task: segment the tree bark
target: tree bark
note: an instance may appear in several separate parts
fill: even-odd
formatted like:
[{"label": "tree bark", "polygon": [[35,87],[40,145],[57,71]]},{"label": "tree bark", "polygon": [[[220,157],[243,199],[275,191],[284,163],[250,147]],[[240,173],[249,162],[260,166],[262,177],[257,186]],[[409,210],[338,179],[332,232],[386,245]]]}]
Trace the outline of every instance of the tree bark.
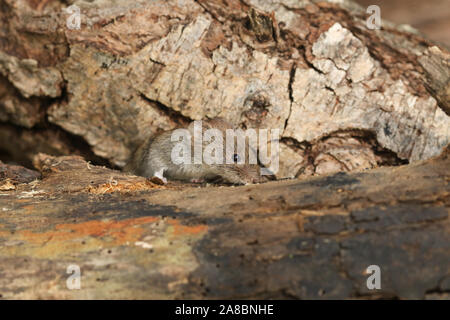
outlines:
[{"label": "tree bark", "polygon": [[[449,179],[450,149],[439,158],[399,167],[381,168],[361,173],[343,173],[300,180],[281,181],[238,187],[216,187],[198,188],[175,183],[159,186],[141,178],[89,164],[76,156],[55,158],[41,154],[34,160],[42,175],[42,180],[33,180],[37,176],[24,168],[22,172],[16,167],[0,166],[0,258],[0,293],[3,298],[85,299],[124,298],[136,299],[149,298],[176,299],[183,298],[289,298],[312,299],[343,298],[437,298],[448,299],[450,266]],[[66,267],[76,264],[81,270],[81,290],[69,290],[66,286]],[[368,290],[365,270],[373,264],[381,268],[381,290]]]},{"label": "tree bark", "polygon": [[[0,162],[0,298],[437,298],[449,298],[450,282],[449,228],[450,52],[406,28],[384,21],[381,30],[368,30],[365,10],[351,2],[303,1],[216,0],[80,1],[0,0],[0,157],[31,167],[32,160],[39,172]],[[136,146],[153,134],[195,120],[222,116],[237,127],[280,129],[280,169],[276,177],[294,179],[240,187],[186,185],[172,182],[164,186],[114,170],[123,166]],[[75,264],[81,268],[82,290],[68,290],[66,267]],[[381,267],[381,290],[368,290],[366,269],[373,264]],[[66,23],[71,15],[63,11],[69,2],[80,7],[81,29],[69,29]]]},{"label": "tree bark", "polygon": [[[2,17],[0,50],[0,119],[12,125],[1,125],[0,131],[9,138],[2,141],[2,149],[19,163],[29,164],[34,153],[41,151],[57,155],[78,153],[96,162],[100,157],[116,167],[122,167],[138,144],[156,132],[173,128],[188,121],[220,116],[241,127],[281,129],[280,178],[295,177],[365,169],[426,159],[438,155],[449,142],[450,107],[449,102],[449,53],[418,35],[384,21],[381,30],[367,30],[365,10],[348,0],[338,4],[321,1],[198,1],[160,1],[72,2],[80,8],[81,29],[69,29],[66,23],[72,16],[63,10],[67,4],[59,1],[38,2],[2,0]],[[21,155],[15,152],[23,139],[16,127],[31,130],[35,144],[30,144],[31,151]],[[57,128],[63,139],[49,139]],[[84,145],[74,144],[69,137],[80,137]]]}]

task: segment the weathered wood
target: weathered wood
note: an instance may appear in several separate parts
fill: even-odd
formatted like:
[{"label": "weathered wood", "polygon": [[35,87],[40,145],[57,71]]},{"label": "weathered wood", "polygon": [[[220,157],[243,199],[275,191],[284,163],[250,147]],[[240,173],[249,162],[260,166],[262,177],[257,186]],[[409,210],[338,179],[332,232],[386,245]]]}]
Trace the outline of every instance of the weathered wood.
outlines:
[{"label": "weathered wood", "polygon": [[[1,0],[0,53],[0,119],[14,125],[1,128],[9,138],[2,141],[2,146],[18,162],[29,163],[33,154],[40,151],[57,155],[75,153],[90,157],[89,150],[43,137],[51,136],[56,127],[62,133],[81,137],[95,155],[107,160],[113,165],[122,167],[135,147],[150,135],[191,120],[222,116],[237,126],[275,129],[281,129],[280,178],[359,170],[408,161],[423,160],[438,155],[450,141],[448,50],[383,20],[382,30],[368,30],[364,9],[349,1],[334,3],[323,1],[225,1],[164,0],[75,2],[81,13],[81,29],[68,29],[66,22],[70,15],[64,12],[65,2],[56,0],[38,4],[25,0]],[[30,152],[16,152],[20,133],[17,127],[36,131],[36,144],[30,143]]]},{"label": "weathered wood", "polygon": [[[67,29],[66,1],[0,0],[0,154],[6,152],[10,160],[29,166],[37,151],[53,154],[35,156],[34,165],[40,172],[0,163],[0,298],[423,298],[450,298],[450,243],[449,234],[450,180],[449,51],[384,20],[382,30],[367,30],[365,10],[349,1],[165,0],[73,2],[81,8],[81,30]],[[279,178],[296,177],[300,179],[237,187],[188,185],[172,183],[163,186],[85,161],[121,168],[135,147],[152,134],[193,120],[222,116],[237,127],[281,129]],[[381,290],[367,290],[365,269],[371,265],[381,266]],[[80,266],[82,290],[69,290],[66,285],[68,265]]]},{"label": "weathered wood", "polygon": [[[329,176],[238,187],[195,187],[171,183],[166,186],[157,186],[140,177],[128,176],[118,171],[90,165],[78,157],[53,157],[41,155],[34,162],[43,174],[43,180],[15,185],[14,190],[0,191],[0,294],[5,298],[303,298],[448,298],[450,266],[450,225],[448,216],[450,204],[450,149],[439,158],[400,167],[375,169],[366,172],[349,174],[341,173]],[[71,263],[81,267],[81,290],[68,290],[66,286],[66,269]],[[365,271],[369,265],[378,265],[381,269],[381,290],[367,290]]]}]

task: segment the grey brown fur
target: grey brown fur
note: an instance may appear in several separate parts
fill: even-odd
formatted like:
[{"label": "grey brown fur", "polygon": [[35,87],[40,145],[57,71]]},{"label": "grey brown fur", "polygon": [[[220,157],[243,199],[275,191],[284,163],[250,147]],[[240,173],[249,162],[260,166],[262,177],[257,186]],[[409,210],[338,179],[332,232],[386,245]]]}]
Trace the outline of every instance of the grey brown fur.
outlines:
[{"label": "grey brown fur", "polygon": [[[246,159],[244,164],[213,164],[209,165],[203,162],[202,164],[174,164],[171,158],[172,149],[176,143],[171,141],[171,136],[174,130],[170,130],[150,138],[139,147],[133,155],[124,170],[142,176],[151,178],[155,176],[161,178],[161,170],[163,170],[163,176],[169,180],[194,181],[217,181],[234,184],[244,184],[261,182],[260,167],[256,164],[248,164],[248,152],[255,152],[246,145]],[[225,142],[225,133],[227,129],[233,129],[232,125],[223,119],[217,118],[209,120],[203,120],[202,125],[203,131],[212,128],[220,130],[222,132]],[[192,123],[187,127],[193,138],[193,127]],[[225,143],[223,153],[224,159],[223,163],[226,163]],[[210,143],[203,142],[203,148]]]}]

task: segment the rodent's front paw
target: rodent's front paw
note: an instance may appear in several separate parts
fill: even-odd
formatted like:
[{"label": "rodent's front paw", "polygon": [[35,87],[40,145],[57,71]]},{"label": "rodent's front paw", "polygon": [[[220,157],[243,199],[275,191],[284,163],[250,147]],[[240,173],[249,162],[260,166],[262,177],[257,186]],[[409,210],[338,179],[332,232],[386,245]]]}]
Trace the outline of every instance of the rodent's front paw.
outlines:
[{"label": "rodent's front paw", "polygon": [[158,171],[156,171],[152,178],[150,180],[156,183],[161,184],[167,184],[167,180],[164,176],[164,172],[166,169],[167,168],[162,168]]}]

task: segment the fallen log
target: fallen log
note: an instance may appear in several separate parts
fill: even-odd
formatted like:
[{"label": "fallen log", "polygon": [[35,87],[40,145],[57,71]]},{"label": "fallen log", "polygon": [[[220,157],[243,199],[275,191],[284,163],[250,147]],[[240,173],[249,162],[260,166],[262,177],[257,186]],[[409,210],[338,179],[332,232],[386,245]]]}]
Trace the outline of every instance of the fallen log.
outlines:
[{"label": "fallen log", "polygon": [[[36,171],[15,165],[0,163],[0,298],[301,298],[449,298],[450,283],[449,198],[449,146],[450,139],[449,52],[409,28],[384,21],[380,29],[368,29],[366,10],[349,1],[165,0],[74,2],[76,11],[67,12],[67,1],[0,0],[0,158],[31,168],[33,159]],[[296,178],[240,187],[172,183],[162,185],[112,169],[122,168],[134,149],[151,135],[196,120],[221,116],[238,128],[280,129],[280,168],[276,178]]]},{"label": "fallen log", "polygon": [[[143,178],[92,165],[75,156],[57,158],[41,154],[34,160],[43,178],[26,183],[15,183],[14,188],[0,192],[0,293],[3,298],[84,299],[124,298],[128,299],[219,298],[279,298],[312,299],[345,298],[449,298],[450,244],[449,233],[450,149],[439,158],[398,167],[382,168],[356,173],[343,173],[302,180],[279,181],[238,187],[184,185],[172,182],[164,186],[156,185]],[[367,288],[367,267],[377,265],[381,272],[381,288],[372,290]],[[69,290],[67,268],[75,264],[81,272],[81,290]]]}]

